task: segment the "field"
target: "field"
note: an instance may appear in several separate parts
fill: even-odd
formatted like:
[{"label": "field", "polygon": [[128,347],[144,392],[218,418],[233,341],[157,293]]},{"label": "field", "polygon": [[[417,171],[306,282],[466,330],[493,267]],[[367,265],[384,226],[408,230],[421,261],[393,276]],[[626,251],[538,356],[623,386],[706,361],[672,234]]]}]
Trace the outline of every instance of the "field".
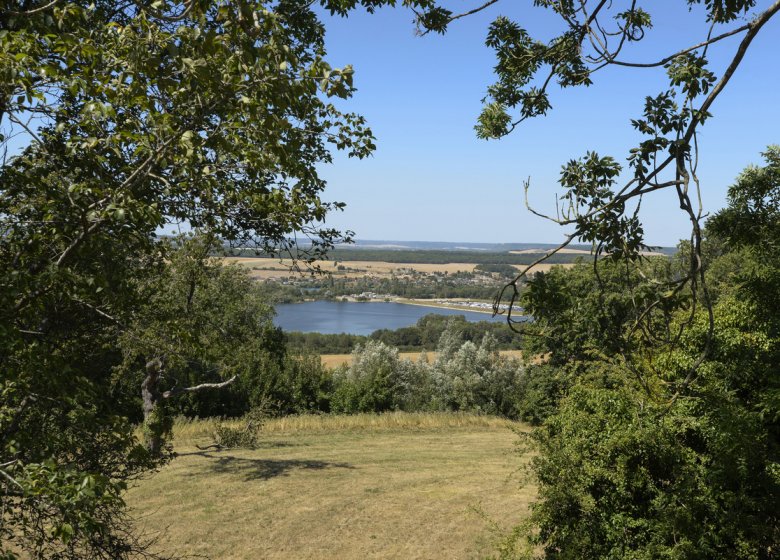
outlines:
[{"label": "field", "polygon": [[[344,364],[351,365],[352,359],[352,354],[323,354],[321,357],[322,365],[328,368],[334,368]],[[422,354],[421,352],[399,352],[400,359],[407,359],[416,362]],[[522,358],[522,351],[518,350],[505,350],[500,352],[501,355],[511,357],[518,358]],[[432,362],[436,357],[436,352],[426,352],[427,359]]]},{"label": "field", "polygon": [[[368,275],[380,277],[388,277],[392,275],[403,275],[413,271],[425,274],[444,273],[453,274],[457,272],[473,272],[478,263],[403,263],[376,261],[348,260],[340,261],[318,261],[314,263],[324,271],[337,276],[352,278],[358,278]],[[292,263],[291,259],[228,257],[224,260],[229,263],[235,263],[249,268],[253,277],[259,279],[281,278],[297,274],[291,271]],[[531,272],[546,272],[553,266],[574,266],[570,264],[552,264],[544,263],[533,268]],[[519,271],[524,270],[524,265],[512,265]],[[344,267],[341,271],[338,267]]]},{"label": "field", "polygon": [[224,559],[332,559],[395,558],[445,559],[483,557],[489,553],[493,537],[486,516],[506,529],[525,517],[535,489],[526,485],[522,466],[528,457],[521,456],[515,446],[523,426],[493,417],[446,414],[392,414],[380,415],[296,417],[271,421],[264,429],[261,446],[253,450],[199,451],[194,444],[207,443],[212,421],[176,426],[175,446],[179,455],[168,465],[129,490],[128,501],[142,528],[152,533],[164,530],[157,546],[179,554]]}]

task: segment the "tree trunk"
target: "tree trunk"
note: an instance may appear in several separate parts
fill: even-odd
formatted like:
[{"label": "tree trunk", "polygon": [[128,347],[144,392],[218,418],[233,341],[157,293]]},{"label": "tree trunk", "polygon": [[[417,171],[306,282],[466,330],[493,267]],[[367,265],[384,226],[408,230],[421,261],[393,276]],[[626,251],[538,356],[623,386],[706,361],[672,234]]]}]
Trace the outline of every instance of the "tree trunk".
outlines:
[{"label": "tree trunk", "polygon": [[161,453],[164,431],[164,422],[162,416],[162,412],[159,407],[162,397],[159,388],[159,383],[163,365],[161,359],[157,357],[150,360],[146,363],[146,377],[142,383],[141,390],[143,402],[144,426],[144,439],[146,447],[153,457],[159,457]]},{"label": "tree trunk", "polygon": [[225,381],[218,383],[204,383],[190,387],[175,387],[164,392],[160,390],[160,381],[163,369],[163,361],[159,356],[149,360],[145,365],[146,375],[141,386],[141,392],[143,403],[144,425],[143,429],[145,446],[153,458],[161,457],[165,437],[170,431],[172,427],[172,418],[166,415],[163,405],[163,401],[181,394],[195,392],[206,389],[221,388],[229,385],[237,380],[237,374]]}]

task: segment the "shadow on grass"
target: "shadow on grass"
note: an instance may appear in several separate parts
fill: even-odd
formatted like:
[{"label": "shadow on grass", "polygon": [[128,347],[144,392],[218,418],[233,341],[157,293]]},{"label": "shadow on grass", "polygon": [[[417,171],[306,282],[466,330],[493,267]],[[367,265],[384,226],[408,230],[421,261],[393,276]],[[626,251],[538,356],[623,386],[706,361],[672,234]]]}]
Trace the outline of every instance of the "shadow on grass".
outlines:
[{"label": "shadow on grass", "polygon": [[[216,474],[227,474],[242,475],[246,481],[265,480],[281,476],[288,476],[291,470],[320,470],[336,468],[345,469],[354,469],[355,467],[349,463],[314,460],[282,459],[259,459],[240,457],[219,452],[200,451],[185,454],[199,456],[210,460],[206,465],[207,469]],[[198,476],[200,473],[193,473],[192,476]]]}]

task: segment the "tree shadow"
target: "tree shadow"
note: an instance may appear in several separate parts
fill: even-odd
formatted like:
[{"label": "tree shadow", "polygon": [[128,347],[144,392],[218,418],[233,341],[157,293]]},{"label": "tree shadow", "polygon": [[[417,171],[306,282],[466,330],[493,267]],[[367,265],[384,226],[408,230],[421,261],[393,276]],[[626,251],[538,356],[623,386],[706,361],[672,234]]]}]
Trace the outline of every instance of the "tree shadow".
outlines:
[{"label": "tree shadow", "polygon": [[288,476],[292,470],[320,470],[337,468],[344,469],[354,469],[355,467],[349,463],[299,459],[260,459],[240,457],[219,452],[200,451],[186,454],[190,455],[197,455],[211,460],[206,467],[215,474],[243,474],[245,481],[266,480],[281,476]]}]

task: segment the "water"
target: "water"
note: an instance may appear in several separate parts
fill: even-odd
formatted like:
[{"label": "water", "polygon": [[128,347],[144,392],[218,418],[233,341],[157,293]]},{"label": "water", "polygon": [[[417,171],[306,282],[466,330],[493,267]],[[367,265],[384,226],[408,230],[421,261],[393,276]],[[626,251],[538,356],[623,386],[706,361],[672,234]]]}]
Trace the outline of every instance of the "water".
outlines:
[{"label": "water", "polygon": [[423,316],[433,313],[443,315],[464,315],[468,321],[505,321],[505,317],[500,316],[493,318],[490,314],[470,311],[385,302],[344,302],[316,301],[293,304],[280,304],[275,307],[277,314],[274,323],[286,331],[317,332],[325,334],[337,334],[342,333],[368,335],[379,329],[396,329],[413,325]]}]

